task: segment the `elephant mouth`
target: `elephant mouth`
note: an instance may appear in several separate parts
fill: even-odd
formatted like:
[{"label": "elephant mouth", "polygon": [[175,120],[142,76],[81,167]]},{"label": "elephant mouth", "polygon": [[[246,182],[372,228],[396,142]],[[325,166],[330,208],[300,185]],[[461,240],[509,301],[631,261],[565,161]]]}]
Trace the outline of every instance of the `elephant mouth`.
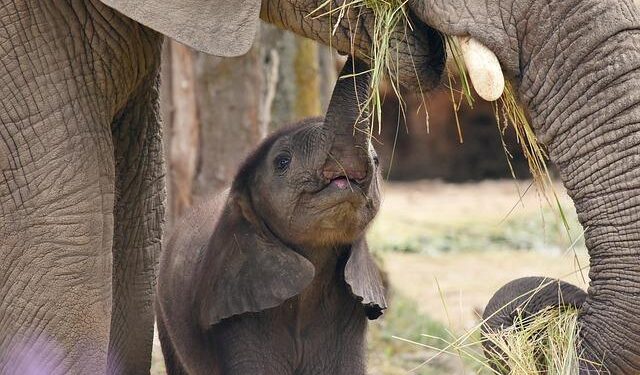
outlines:
[{"label": "elephant mouth", "polygon": [[364,170],[356,169],[353,170],[349,169],[342,169],[340,170],[324,170],[321,177],[322,185],[320,190],[351,191],[364,191],[367,184],[368,173]]},{"label": "elephant mouth", "polygon": [[320,185],[312,194],[315,204],[326,208],[345,203],[350,202],[353,204],[357,204],[364,198],[367,184],[367,179],[361,180],[353,178],[340,174],[328,179],[323,179]]},{"label": "elephant mouth", "polygon": [[357,180],[352,178],[348,178],[347,176],[339,176],[329,180],[325,187],[326,188],[331,187],[340,190],[345,190],[349,189],[352,190],[355,188],[362,189],[361,183]]}]

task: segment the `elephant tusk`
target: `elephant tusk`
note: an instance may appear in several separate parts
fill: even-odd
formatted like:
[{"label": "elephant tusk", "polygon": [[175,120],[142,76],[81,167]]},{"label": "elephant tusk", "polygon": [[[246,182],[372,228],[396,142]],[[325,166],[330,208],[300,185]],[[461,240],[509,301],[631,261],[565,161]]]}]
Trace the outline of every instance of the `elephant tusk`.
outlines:
[{"label": "elephant tusk", "polygon": [[474,38],[467,36],[462,37],[458,37],[459,43],[463,57],[472,85],[479,96],[485,100],[490,101],[495,101],[502,95],[505,85],[502,70],[496,55],[488,48]]}]

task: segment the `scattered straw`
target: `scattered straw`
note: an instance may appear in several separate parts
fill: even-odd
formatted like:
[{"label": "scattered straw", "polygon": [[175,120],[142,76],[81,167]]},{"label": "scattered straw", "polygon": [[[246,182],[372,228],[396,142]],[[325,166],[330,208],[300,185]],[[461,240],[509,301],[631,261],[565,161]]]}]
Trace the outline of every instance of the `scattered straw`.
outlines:
[{"label": "scattered straw", "polygon": [[[500,313],[515,300],[522,300],[524,304],[529,303],[538,291],[557,281],[550,279],[533,290],[516,297],[486,319],[481,321],[461,335],[457,335],[449,331],[449,337],[438,337],[422,334],[432,342],[437,340],[445,344],[440,348],[398,337],[393,337],[402,341],[434,350],[436,352],[415,368],[411,369],[409,373],[414,373],[442,355],[454,355],[473,367],[477,374],[542,375],[579,375],[580,364],[590,363],[596,373],[607,374],[602,364],[589,361],[579,349],[578,340],[580,328],[578,322],[579,311],[575,308],[567,306],[561,307],[548,307],[533,315],[525,316],[517,315],[512,326],[495,331],[480,333],[487,320]],[[488,359],[482,354],[482,344],[490,344],[500,356],[495,355]],[[442,302],[446,310],[447,301],[441,293]],[[577,270],[560,278],[571,276]]]},{"label": "scattered straw", "polygon": [[[454,355],[472,364],[480,374],[539,375],[579,375],[579,362],[583,360],[577,349],[576,341],[578,336],[579,328],[577,323],[578,311],[572,308],[566,308],[561,310],[557,308],[548,308],[535,315],[525,318],[517,317],[513,326],[503,330],[485,334],[480,339],[480,331],[481,323],[463,335],[453,339],[423,335],[429,339],[442,341],[446,346],[442,349],[398,337],[394,337],[405,342],[434,350],[435,354],[428,358],[421,364],[411,370],[411,372],[417,371],[442,355]],[[501,358],[486,359],[479,349],[485,340],[494,345],[503,354]]]}]

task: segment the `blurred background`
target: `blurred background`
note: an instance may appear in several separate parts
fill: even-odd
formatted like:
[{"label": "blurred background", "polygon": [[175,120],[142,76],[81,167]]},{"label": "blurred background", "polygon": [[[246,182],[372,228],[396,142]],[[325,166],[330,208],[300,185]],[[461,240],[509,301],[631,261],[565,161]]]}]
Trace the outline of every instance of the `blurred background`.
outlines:
[{"label": "blurred background", "polygon": [[[451,101],[452,91],[444,85],[422,97],[404,93],[404,107],[389,87],[384,87],[382,132],[374,132],[376,149],[380,155],[386,181],[382,208],[369,233],[370,245],[382,265],[391,288],[391,306],[383,318],[371,323],[369,334],[369,373],[374,375],[419,374],[472,374],[485,372],[472,357],[481,355],[478,345],[459,344],[459,337],[468,337],[467,344],[479,339],[476,330],[484,305],[499,287],[516,277],[542,275],[562,278],[581,286],[586,284],[588,262],[574,208],[560,185],[556,183],[556,192],[569,226],[565,227],[560,215],[534,187],[513,131],[499,128],[492,104],[477,99],[473,109],[463,103],[456,115]],[[323,115],[343,60],[328,48],[263,23],[250,53],[238,58],[212,57],[171,41],[166,41],[163,58],[161,110],[163,115],[168,173],[169,200],[167,234],[189,207],[225,188],[230,182],[238,166],[253,147],[268,134],[279,127],[306,117]],[[161,351],[156,338],[152,374],[165,374]]]}]

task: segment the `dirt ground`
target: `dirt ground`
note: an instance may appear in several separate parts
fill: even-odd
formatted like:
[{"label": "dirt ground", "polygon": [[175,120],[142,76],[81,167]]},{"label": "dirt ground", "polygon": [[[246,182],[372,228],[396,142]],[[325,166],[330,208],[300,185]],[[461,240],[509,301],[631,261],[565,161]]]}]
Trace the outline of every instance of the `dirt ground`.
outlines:
[{"label": "dirt ground", "polygon": [[[568,231],[559,213],[526,181],[518,184],[510,180],[460,184],[449,184],[431,181],[386,184],[383,205],[370,233],[371,246],[382,260],[393,290],[392,303],[385,320],[372,323],[369,341],[370,373],[378,375],[415,374],[477,374],[477,367],[455,356],[441,356],[414,371],[408,371],[434,355],[434,350],[404,342],[395,336],[417,341],[422,333],[436,336],[447,335],[449,340],[476,326],[478,322],[477,316],[493,293],[506,282],[521,276],[541,275],[561,278],[584,287],[588,272],[588,262],[581,237],[582,230],[577,222],[572,203],[559,186],[555,189],[569,228]],[[156,340],[152,374],[164,374],[160,347]]]}]

